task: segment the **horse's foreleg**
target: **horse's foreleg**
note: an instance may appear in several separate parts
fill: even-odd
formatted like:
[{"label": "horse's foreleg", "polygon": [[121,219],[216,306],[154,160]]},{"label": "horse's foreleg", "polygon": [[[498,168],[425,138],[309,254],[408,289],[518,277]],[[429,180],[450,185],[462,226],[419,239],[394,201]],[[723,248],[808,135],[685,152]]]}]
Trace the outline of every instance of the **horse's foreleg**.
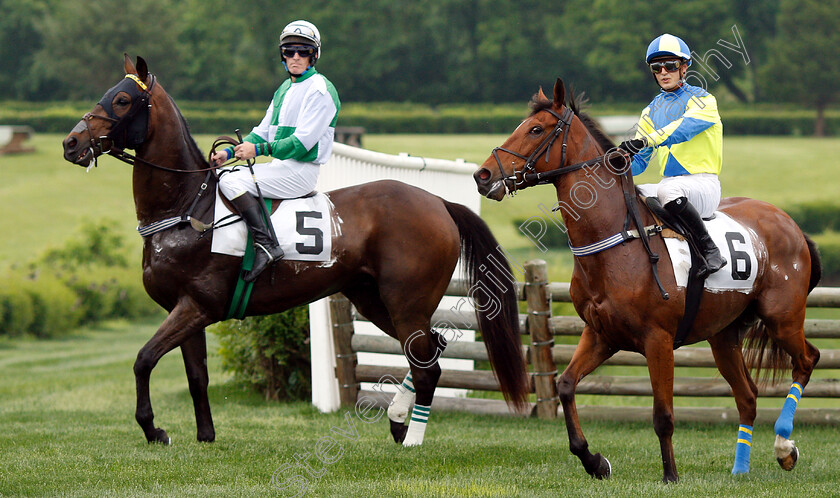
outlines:
[{"label": "horse's foreleg", "polygon": [[188,338],[181,346],[190,393],[193,400],[197,427],[197,441],[212,442],[216,438],[212,419],[207,390],[209,382],[207,366],[206,334],[202,331]]},{"label": "horse's foreleg", "polygon": [[148,442],[157,442],[170,444],[171,440],[165,431],[154,426],[154,415],[150,399],[149,382],[151,372],[163,355],[184,343],[186,339],[201,333],[209,321],[191,305],[180,302],[171,312],[155,334],[140,350],[134,365],[137,395],[136,419],[143,430]]},{"label": "horse's foreleg", "polygon": [[609,478],[611,473],[611,466],[608,460],[599,453],[593,455],[588,448],[588,444],[581,429],[575,403],[575,390],[581,379],[590,373],[616,352],[603,342],[588,324],[584,329],[580,340],[571,360],[557,381],[557,389],[562,406],[570,444],[570,451],[580,459],[587,473],[599,479]]},{"label": "horse's foreleg", "polygon": [[653,423],[655,432],[659,438],[663,470],[663,481],[667,483],[678,481],[675,459],[672,442],[672,437],[674,430],[673,399],[674,365],[674,359],[672,347],[673,337],[662,330],[661,333],[651,332],[645,343],[645,349],[653,395]]},{"label": "horse's foreleg", "polygon": [[739,413],[740,423],[737,439],[735,459],[731,474],[744,474],[749,472],[753,424],[756,416],[756,402],[758,391],[757,387],[750,376],[743,357],[737,328],[727,329],[708,339],[717,366],[725,380],[729,383],[736,401],[736,405]]}]

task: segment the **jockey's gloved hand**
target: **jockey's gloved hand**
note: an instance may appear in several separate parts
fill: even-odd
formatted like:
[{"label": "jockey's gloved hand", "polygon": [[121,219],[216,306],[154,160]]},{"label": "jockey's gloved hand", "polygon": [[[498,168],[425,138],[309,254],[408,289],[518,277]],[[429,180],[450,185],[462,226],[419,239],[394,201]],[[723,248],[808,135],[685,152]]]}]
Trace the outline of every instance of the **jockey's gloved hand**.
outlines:
[{"label": "jockey's gloved hand", "polygon": [[618,148],[632,155],[636,154],[646,147],[647,147],[647,142],[645,138],[639,138],[641,139],[636,139],[624,141],[619,144]]}]

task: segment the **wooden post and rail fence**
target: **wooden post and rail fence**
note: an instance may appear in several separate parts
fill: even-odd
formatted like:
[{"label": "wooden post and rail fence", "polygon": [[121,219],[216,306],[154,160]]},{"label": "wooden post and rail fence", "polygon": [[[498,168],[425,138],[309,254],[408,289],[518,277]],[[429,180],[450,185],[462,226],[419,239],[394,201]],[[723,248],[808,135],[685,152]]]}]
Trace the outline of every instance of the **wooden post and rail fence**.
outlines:
[{"label": "wooden post and rail fence", "polygon": [[[522,347],[522,353],[528,364],[531,391],[537,401],[531,403],[530,414],[546,419],[562,416],[555,384],[558,373],[570,360],[576,346],[555,344],[555,336],[580,336],[584,323],[578,316],[551,316],[551,302],[570,302],[569,284],[548,282],[546,264],[542,260],[525,263],[525,283],[517,283],[518,300],[527,302],[527,313],[520,316],[520,332],[530,338]],[[399,342],[392,338],[354,334],[353,319],[365,320],[356,315],[350,302],[340,293],[330,298],[336,359],[336,373],[342,406],[352,406],[360,396],[375,394],[359,390],[362,382],[376,383],[389,376],[402,380],[408,368],[357,364],[356,352],[367,352],[403,355]],[[597,370],[579,383],[577,395],[651,396],[652,390],[648,376],[599,375]],[[821,348],[821,358],[815,372],[805,390],[805,398],[832,398],[840,400],[840,379],[821,376],[817,372],[828,369],[840,369],[840,350]],[[732,397],[729,385],[718,375],[710,377],[675,377],[674,396],[709,397]],[[459,371],[443,370],[438,386],[473,390],[500,391],[492,370]],[[578,405],[578,411],[582,418],[634,421],[650,421],[651,406]],[[733,401],[726,406],[675,407],[675,417],[680,421],[714,422],[719,421],[738,422],[738,415]],[[493,399],[436,397],[434,408],[457,409],[490,414],[510,414],[503,400]],[[717,372],[711,349],[691,346],[674,351],[675,366],[713,369]],[[773,423],[790,386],[790,378],[779,384],[759,385],[759,397],[773,397],[779,400],[776,408],[758,408],[757,423]],[[486,362],[488,358],[483,343],[452,341],[441,358],[459,358]],[[797,412],[797,422],[831,424],[840,423],[840,402],[837,408],[808,408],[806,403]],[[805,324],[805,336],[810,339],[840,338],[840,320],[808,319]],[[818,288],[808,298],[808,307],[840,308],[840,288]],[[460,328],[477,328],[477,322],[471,312],[472,323],[464,319],[466,314],[438,309],[431,323],[458,323]],[[647,366],[642,354],[621,351],[603,364],[615,366]],[[447,296],[469,296],[466,282],[455,280],[450,285]]]}]

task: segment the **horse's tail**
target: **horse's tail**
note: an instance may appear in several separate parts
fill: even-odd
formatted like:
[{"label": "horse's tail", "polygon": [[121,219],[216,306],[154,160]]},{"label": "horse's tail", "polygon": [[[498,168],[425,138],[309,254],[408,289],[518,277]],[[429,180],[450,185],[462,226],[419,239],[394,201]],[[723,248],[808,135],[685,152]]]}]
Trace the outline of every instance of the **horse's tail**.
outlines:
[{"label": "horse's tail", "polygon": [[810,293],[818,284],[822,276],[822,266],[820,254],[816,243],[809,237],[805,234],[803,234],[807,243],[811,260],[811,273],[808,292]]},{"label": "horse's tail", "polygon": [[515,280],[506,258],[498,249],[499,245],[486,223],[468,208],[460,204],[444,201],[446,208],[458,227],[461,241],[462,260],[465,272],[469,279],[469,295],[476,309],[481,335],[487,349],[489,358],[505,398],[516,410],[521,411],[526,405],[529,391],[526,367],[521,348],[522,344],[519,329],[518,306]]},{"label": "horse's tail", "polygon": [[[758,378],[763,382],[770,380],[776,383],[790,368],[790,361],[789,357],[779,344],[772,340],[763,322],[759,319],[754,322],[747,332],[744,343],[745,359],[748,369],[753,370],[757,379]],[[822,267],[821,258],[816,243],[804,233],[811,260],[811,270],[808,290],[809,294],[818,284],[822,275]],[[762,369],[764,373],[762,378]]]}]

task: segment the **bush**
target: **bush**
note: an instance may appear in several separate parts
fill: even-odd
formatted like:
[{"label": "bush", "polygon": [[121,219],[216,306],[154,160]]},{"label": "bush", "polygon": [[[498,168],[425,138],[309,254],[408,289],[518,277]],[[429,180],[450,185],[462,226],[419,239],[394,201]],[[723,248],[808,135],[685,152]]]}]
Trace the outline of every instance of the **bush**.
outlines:
[{"label": "bush", "polygon": [[129,266],[123,240],[115,231],[113,222],[104,220],[96,222],[87,222],[81,227],[80,232],[60,248],[47,251],[35,261],[15,270],[0,278],[0,334],[11,335],[31,334],[37,337],[54,337],[81,325],[87,325],[111,318],[146,318],[150,315],[160,314],[160,308],[146,293],[142,283],[141,269]]},{"label": "bush", "polygon": [[231,320],[214,325],[210,330],[220,337],[220,353],[225,369],[234,373],[236,379],[250,385],[270,400],[307,400],[311,395],[311,365],[309,345],[309,330],[308,307],[302,306],[278,314],[260,317],[249,317],[241,321]]},{"label": "bush", "polygon": [[812,237],[817,244],[819,251],[823,269],[822,278],[819,284],[821,286],[836,286],[840,285],[840,233],[834,232],[827,232]]},{"label": "bush", "polygon": [[30,293],[26,291],[24,278],[14,274],[8,274],[0,279],[0,335],[19,336],[29,332],[34,320],[34,307]]},{"label": "bush", "polygon": [[[362,126],[369,133],[510,133],[528,113],[526,104],[456,104],[436,106],[411,103],[382,102],[378,103],[344,103],[338,119],[338,126]],[[728,135],[812,135],[816,118],[814,110],[774,105],[727,109],[721,111],[724,124],[724,133]],[[249,129],[264,116],[265,102],[186,102],[179,103],[193,133],[218,134],[229,134],[236,128]],[[91,103],[73,103],[56,102],[43,104],[24,103],[0,108],[0,124],[27,124],[39,132],[67,133],[91,107]],[[644,104],[592,107],[591,111],[594,116],[618,113],[636,115],[645,105]],[[826,113],[826,134],[840,135],[840,116],[833,108]]]},{"label": "bush", "polygon": [[[518,219],[514,220],[513,224],[519,234],[525,237],[542,251],[543,247],[554,249],[569,250],[569,241],[567,232],[562,230],[550,220],[538,216],[539,220],[528,222],[532,219]],[[540,232],[544,228],[546,232],[541,235]]]},{"label": "bush", "polygon": [[827,231],[840,231],[840,207],[836,204],[828,202],[820,202],[815,203],[796,205],[785,210],[796,222],[805,233],[821,233]]},{"label": "bush", "polygon": [[53,275],[41,275],[35,278],[26,280],[24,287],[32,302],[34,319],[28,328],[29,333],[41,338],[54,337],[64,334],[78,326],[81,315],[78,303],[78,296],[66,285]]}]

